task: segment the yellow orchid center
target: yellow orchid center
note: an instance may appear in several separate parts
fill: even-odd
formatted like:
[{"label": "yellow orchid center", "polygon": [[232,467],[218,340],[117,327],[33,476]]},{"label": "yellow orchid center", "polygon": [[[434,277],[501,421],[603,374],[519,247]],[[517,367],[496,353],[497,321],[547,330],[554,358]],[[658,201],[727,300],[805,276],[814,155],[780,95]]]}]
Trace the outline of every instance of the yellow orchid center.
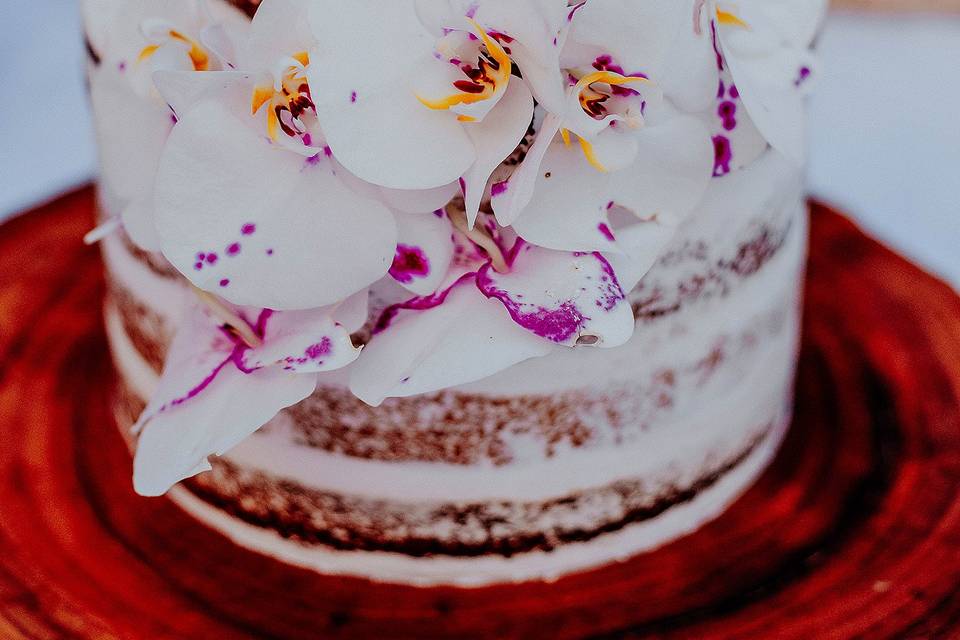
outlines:
[{"label": "yellow orchid center", "polygon": [[718,7],[716,11],[717,19],[719,24],[727,26],[732,26],[744,29],[750,29],[750,25],[734,13],[723,10]]},{"label": "yellow orchid center", "polygon": [[[607,70],[600,70],[586,75],[579,80],[573,89],[577,94],[582,109],[589,116],[597,120],[605,118],[608,114],[605,104],[612,96],[612,92],[605,91],[602,85],[612,88],[639,82],[649,82],[648,78],[641,76],[627,76]],[[592,143],[582,137],[578,136],[578,141],[585,158],[596,170],[604,173],[608,170],[599,159]],[[571,145],[571,132],[566,129],[561,129],[560,133],[566,147]]]},{"label": "yellow orchid center", "polygon": [[[195,71],[206,71],[210,69],[210,54],[195,40],[174,29],[170,29],[166,35],[169,39],[181,42],[188,46],[188,53]],[[142,49],[137,59],[138,63],[145,61],[154,55],[159,49],[162,44],[152,44]]]},{"label": "yellow orchid center", "polygon": [[251,114],[255,115],[267,104],[267,133],[271,140],[276,141],[281,131],[289,137],[301,136],[306,132],[299,128],[298,124],[301,117],[314,107],[306,74],[306,68],[309,64],[309,55],[306,51],[297,53],[280,61],[273,85],[259,85],[254,88],[251,103]]},{"label": "yellow orchid center", "polygon": [[[438,99],[430,99],[417,95],[418,100],[425,106],[434,110],[447,110],[458,105],[474,104],[491,98],[507,87],[512,73],[512,60],[507,52],[497,39],[491,36],[474,21],[470,20],[475,30],[475,34],[483,44],[485,51],[481,51],[480,57],[476,66],[464,65],[460,68],[468,78],[453,83],[458,92]],[[463,122],[474,122],[476,118],[462,114],[458,119]]]}]

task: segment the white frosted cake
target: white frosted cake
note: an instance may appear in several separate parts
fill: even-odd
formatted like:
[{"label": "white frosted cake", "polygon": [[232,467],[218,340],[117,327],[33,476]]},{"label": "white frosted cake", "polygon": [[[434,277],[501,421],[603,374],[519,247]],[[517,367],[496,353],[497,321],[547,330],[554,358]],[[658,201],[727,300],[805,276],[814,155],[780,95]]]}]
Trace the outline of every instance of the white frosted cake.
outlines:
[{"label": "white frosted cake", "polygon": [[802,183],[803,98],[814,69],[809,49],[826,4],[820,0],[586,0],[429,0],[382,3],[286,0],[256,2],[84,0],[92,97],[101,146],[100,225],[89,238],[101,241],[108,273],[107,330],[118,371],[117,419],[135,454],[134,485],[144,496],[167,494],[190,514],[244,546],[315,571],[427,586],[546,580],[625,559],[689,532],[719,515],[770,463],[789,423],[807,229]]}]

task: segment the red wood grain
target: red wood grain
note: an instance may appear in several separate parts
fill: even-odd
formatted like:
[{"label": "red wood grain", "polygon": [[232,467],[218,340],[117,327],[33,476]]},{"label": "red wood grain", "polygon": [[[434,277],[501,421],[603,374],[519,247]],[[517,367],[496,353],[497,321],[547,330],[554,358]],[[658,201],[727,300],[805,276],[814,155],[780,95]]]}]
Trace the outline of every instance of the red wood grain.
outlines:
[{"label": "red wood grain", "polygon": [[865,638],[957,637],[960,629],[960,299],[950,289],[865,236],[845,218],[819,205],[814,211],[803,352],[797,389],[797,417],[780,456],[763,478],[721,518],[695,533],[650,554],[550,584],[529,584],[472,590],[424,589],[373,584],[359,579],[323,577],[241,549],[191,519],[166,500],[138,498],[130,488],[130,461],[108,408],[113,375],[101,324],[102,283],[98,254],[78,241],[92,221],[92,194],[84,189],[0,227],[0,637],[4,638],[507,637]]}]

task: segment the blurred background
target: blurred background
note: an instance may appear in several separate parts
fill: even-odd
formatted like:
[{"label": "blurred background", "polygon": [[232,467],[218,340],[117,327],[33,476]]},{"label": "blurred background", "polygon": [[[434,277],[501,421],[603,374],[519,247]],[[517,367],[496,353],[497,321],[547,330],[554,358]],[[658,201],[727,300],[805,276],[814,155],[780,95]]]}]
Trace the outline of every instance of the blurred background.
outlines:
[{"label": "blurred background", "polygon": [[[960,63],[960,0],[837,0],[818,43],[823,70],[811,104],[809,188],[813,195],[848,212],[876,236],[960,289]],[[84,55],[76,0],[0,0],[0,220],[96,177],[96,159],[83,80]]]}]

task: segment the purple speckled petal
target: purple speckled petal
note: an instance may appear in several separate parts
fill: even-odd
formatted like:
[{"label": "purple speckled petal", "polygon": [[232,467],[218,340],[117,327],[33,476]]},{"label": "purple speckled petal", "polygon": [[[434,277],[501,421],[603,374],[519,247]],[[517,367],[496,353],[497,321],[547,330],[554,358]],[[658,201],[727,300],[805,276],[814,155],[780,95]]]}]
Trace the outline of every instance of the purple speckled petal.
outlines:
[{"label": "purple speckled petal", "polygon": [[218,322],[204,306],[193,306],[185,313],[175,338],[171,346],[159,384],[146,408],[134,428],[136,432],[157,415],[175,409],[194,399],[207,389],[232,360],[238,342],[221,329]]},{"label": "purple speckled petal", "polygon": [[[759,131],[770,144],[796,164],[802,164],[805,152],[804,131],[805,112],[803,100],[806,90],[796,84],[798,70],[812,62],[807,46],[823,15],[825,4],[822,0],[803,2],[791,0],[783,3],[748,2],[739,6],[737,16],[750,25],[749,30],[736,25],[717,25],[719,46],[744,106]],[[769,5],[784,5],[774,10]]]},{"label": "purple speckled petal", "polygon": [[440,285],[446,276],[453,256],[454,246],[451,236],[453,229],[447,216],[395,213],[398,231],[398,243],[394,260],[389,272],[396,281],[415,294],[426,295],[433,293]]},{"label": "purple speckled petal", "polygon": [[[246,346],[222,329],[207,309],[198,305],[187,310],[171,347],[162,377],[155,393],[134,429],[140,434],[134,466],[134,480],[137,491],[144,495],[159,495],[180,480],[210,468],[206,457],[222,454],[265,423],[281,409],[297,402],[311,393],[316,385],[316,375],[292,375],[277,366],[245,371],[239,366]],[[264,323],[250,322],[252,329]]]},{"label": "purple speckled petal", "polygon": [[350,364],[359,356],[360,350],[353,346],[347,329],[337,323],[332,316],[334,309],[329,307],[315,310],[301,311],[274,312],[262,316],[263,346],[243,351],[241,359],[243,369],[254,370],[276,364],[283,370],[296,373],[316,373],[338,369]]},{"label": "purple speckled petal", "polygon": [[632,310],[609,262],[600,253],[576,253],[553,251],[520,241],[513,252],[511,273],[500,274],[487,265],[477,274],[477,286],[485,296],[500,301],[517,324],[534,334],[555,343],[570,346],[581,344],[611,347],[622,345],[631,337],[634,327]]},{"label": "purple speckled petal", "polygon": [[381,333],[389,328],[403,311],[415,311],[420,312],[432,309],[444,304],[453,290],[467,283],[474,282],[477,272],[455,267],[446,276],[443,284],[434,292],[428,295],[418,296],[386,307],[381,313],[374,326],[374,333]]},{"label": "purple speckled petal", "polygon": [[714,145],[714,177],[721,177],[750,165],[766,151],[769,146],[766,140],[754,123],[742,101],[738,90],[729,73],[725,70],[721,75],[721,80],[714,108],[704,114]]},{"label": "purple speckled petal", "polygon": [[404,397],[433,391],[474,381],[496,373],[524,360],[545,355],[559,347],[517,326],[498,302],[486,299],[474,286],[467,286],[475,279],[471,273],[459,286],[447,289],[442,304],[435,299],[425,301],[422,310],[399,313],[387,329],[375,335],[364,351],[363,356],[351,368],[350,389],[362,400],[376,407],[387,397]]},{"label": "purple speckled petal", "polygon": [[[199,288],[215,293],[236,304],[283,310],[316,308],[340,301],[386,275],[394,256],[397,237],[393,215],[381,202],[355,192],[341,181],[331,160],[322,156],[314,165],[305,166],[302,157],[272,145],[229,106],[209,97],[187,111],[171,135],[160,164],[155,191],[156,224],[165,256]],[[197,254],[218,253],[218,262],[197,267]]]}]

